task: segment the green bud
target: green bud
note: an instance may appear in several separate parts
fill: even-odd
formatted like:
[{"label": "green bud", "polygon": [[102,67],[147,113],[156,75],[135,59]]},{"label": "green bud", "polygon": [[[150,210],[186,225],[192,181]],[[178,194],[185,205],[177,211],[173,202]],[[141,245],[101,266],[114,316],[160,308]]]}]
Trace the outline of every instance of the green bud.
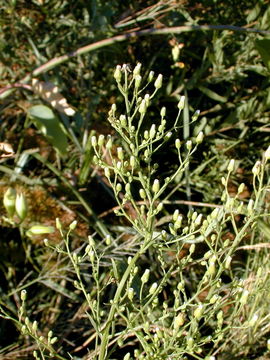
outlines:
[{"label": "green bud", "polygon": [[186,144],[187,150],[190,151],[191,151],[192,147],[192,141],[190,140],[188,140]]},{"label": "green bud", "polygon": [[111,245],[112,240],[110,235],[108,235],[110,234],[106,235],[105,240],[105,242],[107,246]]},{"label": "green bud", "polygon": [[23,221],[26,217],[28,212],[28,208],[25,196],[21,193],[22,194],[17,194],[16,198],[15,205],[16,212],[21,221]]},{"label": "green bud", "polygon": [[105,137],[104,136],[102,133],[101,135],[99,135],[98,140],[98,144],[101,148],[103,146]]},{"label": "green bud", "polygon": [[227,168],[228,172],[232,172],[234,170],[235,164],[235,160],[233,159],[231,159]]},{"label": "green bud", "polygon": [[198,320],[200,320],[201,317],[203,313],[203,304],[199,304],[197,308],[195,309],[194,314],[194,318]]},{"label": "green bud", "polygon": [[141,63],[137,63],[137,64],[134,69],[133,71],[133,75],[135,75],[135,76],[140,74],[142,64]]},{"label": "green bud", "polygon": [[179,150],[181,146],[180,138],[179,140],[178,137],[175,141],[175,146],[177,150]]},{"label": "green bud", "polygon": [[177,106],[179,110],[183,110],[184,109],[185,101],[185,96],[181,96]]},{"label": "green bud", "polygon": [[153,124],[150,129],[149,134],[150,139],[153,139],[155,136],[156,132],[156,128],[155,124]]},{"label": "green bud", "polygon": [[122,74],[121,70],[121,66],[119,65],[118,64],[114,73],[114,77],[117,83],[119,83],[121,80]]},{"label": "green bud", "polygon": [[26,290],[22,290],[20,296],[22,301],[24,302],[26,300],[27,296],[27,291]]},{"label": "green bud", "polygon": [[41,235],[45,234],[52,233],[55,231],[54,227],[50,226],[39,225],[35,225],[31,227],[26,233],[27,236],[30,237],[37,235]]},{"label": "green bud", "polygon": [[126,127],[127,123],[126,118],[126,116],[122,114],[121,116],[120,114],[119,120],[122,127]]},{"label": "green bud", "polygon": [[158,286],[158,285],[155,281],[151,286],[149,290],[149,294],[152,295],[154,294]]},{"label": "green bud", "polygon": [[130,301],[132,301],[134,296],[134,289],[133,288],[129,288],[127,294]]},{"label": "green bud", "polygon": [[153,80],[154,76],[154,71],[150,71],[148,77],[148,82],[151,82]]},{"label": "green bud", "polygon": [[264,159],[265,157],[266,161],[270,159],[270,145],[265,152],[264,155]]},{"label": "green bud", "polygon": [[97,145],[97,139],[95,135],[91,137],[91,143],[93,147],[96,147]]},{"label": "green bud", "polygon": [[144,273],[141,278],[141,280],[143,284],[147,283],[149,279],[150,271],[149,269],[146,269]]},{"label": "green bud", "polygon": [[245,289],[244,291],[243,289],[242,295],[240,299],[240,303],[243,305],[244,305],[248,302],[247,301],[249,295],[249,291]]},{"label": "green bud", "polygon": [[200,132],[199,133],[196,138],[196,140],[195,140],[197,144],[201,144],[203,140],[204,136],[204,135],[202,131]]},{"label": "green bud", "polygon": [[105,175],[109,180],[110,176],[110,169],[107,167],[105,167],[104,172]]},{"label": "green bud", "polygon": [[16,194],[16,190],[10,187],[11,188],[8,188],[4,195],[3,200],[3,204],[10,218],[13,217],[13,216],[15,212]]},{"label": "green bud", "polygon": [[117,155],[120,161],[121,159],[121,162],[124,158],[123,150],[122,147],[118,147],[117,150]]},{"label": "green bud", "polygon": [[145,114],[147,109],[147,107],[145,99],[143,99],[142,102],[141,102],[138,110],[140,114]]},{"label": "green bud", "polygon": [[231,260],[232,262],[232,257],[231,256],[227,256],[225,263],[225,269],[229,269],[230,268]]},{"label": "green bud", "polygon": [[146,197],[146,193],[144,189],[140,189],[139,192],[140,197],[143,199],[147,198]]},{"label": "green bud", "polygon": [[124,357],[123,360],[129,360],[131,355],[130,355],[129,351]]},{"label": "green bud", "polygon": [[253,167],[252,170],[252,172],[254,176],[258,176],[260,174],[261,166],[262,165],[261,161],[257,161]]},{"label": "green bud", "polygon": [[162,118],[166,116],[166,107],[162,107],[160,114]]},{"label": "green bud", "polygon": [[163,75],[161,74],[159,74],[155,82],[154,81],[154,85],[156,89],[160,89],[162,87]]},{"label": "green bud", "polygon": [[198,118],[200,114],[200,110],[196,110],[192,117],[192,121],[196,121]]},{"label": "green bud", "polygon": [[72,231],[75,230],[75,229],[77,225],[77,221],[75,220],[69,225],[69,229]]},{"label": "green bud", "polygon": [[174,319],[174,325],[173,323],[174,329],[178,329],[179,327],[183,326],[185,322],[185,318],[186,318],[184,313],[179,313]]},{"label": "green bud", "polygon": [[140,75],[136,75],[135,78],[135,89],[138,89],[139,88],[141,84],[142,78]]},{"label": "green bud", "polygon": [[153,190],[154,194],[157,194],[160,188],[160,184],[158,179],[155,179],[152,187],[152,192]]},{"label": "green bud", "polygon": [[108,149],[108,150],[112,148],[112,141],[111,136],[108,136],[108,139],[106,145],[106,149]]}]

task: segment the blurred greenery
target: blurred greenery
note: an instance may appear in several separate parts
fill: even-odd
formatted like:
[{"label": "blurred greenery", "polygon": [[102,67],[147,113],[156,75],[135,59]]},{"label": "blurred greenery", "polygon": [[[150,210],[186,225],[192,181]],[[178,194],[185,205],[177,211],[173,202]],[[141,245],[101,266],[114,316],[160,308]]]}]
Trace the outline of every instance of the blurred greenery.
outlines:
[{"label": "blurred greenery", "polygon": [[[30,87],[20,87],[0,102],[0,141],[11,144],[16,156],[0,158],[1,195],[10,184],[23,190],[31,201],[32,217],[45,225],[51,225],[58,216],[66,226],[75,218],[80,222],[74,241],[80,246],[90,230],[95,229],[101,236],[116,225],[113,216],[107,216],[102,224],[95,216],[116,206],[110,189],[103,176],[92,164],[93,153],[89,138],[94,134],[114,134],[106,120],[111,104],[117,102],[119,96],[112,78],[116,64],[129,63],[132,68],[140,61],[145,69],[164,74],[164,84],[150,110],[150,122],[162,106],[166,106],[168,120],[175,119],[177,104],[181,95],[185,95],[189,105],[183,116],[184,126],[179,129],[179,138],[194,137],[202,130],[206,135],[202,150],[193,160],[184,178],[177,178],[167,199],[219,204],[221,191],[220,178],[225,174],[228,160],[236,158],[238,169],[231,183],[230,190],[233,195],[241,182],[246,183],[244,202],[250,195],[252,180],[251,168],[269,144],[270,116],[270,35],[228,30],[197,31],[132,38],[71,59],[39,76],[39,81],[54,83],[66,101],[76,112],[72,117],[61,111]],[[0,89],[19,82],[35,69],[53,58],[69,53],[83,46],[117,35],[145,29],[189,25],[234,25],[247,29],[254,28],[270,32],[270,8],[268,0],[168,0],[164,1],[144,0],[117,1],[91,0],[5,0],[0,5]],[[2,220],[0,300],[11,312],[15,312],[16,290],[35,284],[29,305],[37,318],[54,326],[56,332],[64,331],[70,348],[73,341],[77,347],[82,343],[79,333],[83,320],[79,320],[75,328],[65,328],[67,318],[71,321],[78,310],[78,299],[71,291],[68,272],[62,263],[62,279],[53,279],[53,272],[58,262],[44,251],[40,239],[21,244],[20,233]],[[0,359],[26,358],[31,351],[12,325],[1,319],[0,324]],[[46,131],[30,120],[36,107],[48,108],[50,118],[54,120],[63,143],[56,145],[56,130],[51,128],[50,140]],[[172,143],[157,154],[160,165],[158,171],[164,177],[176,166]],[[201,109],[200,118],[192,124],[188,114]],[[249,357],[263,355],[260,349]],[[180,210],[187,214],[188,207],[184,204]],[[49,311],[54,305],[57,310],[53,316]],[[50,235],[51,242],[60,240]],[[59,156],[55,148],[61,153],[68,156]],[[64,311],[59,311],[59,302]]]}]

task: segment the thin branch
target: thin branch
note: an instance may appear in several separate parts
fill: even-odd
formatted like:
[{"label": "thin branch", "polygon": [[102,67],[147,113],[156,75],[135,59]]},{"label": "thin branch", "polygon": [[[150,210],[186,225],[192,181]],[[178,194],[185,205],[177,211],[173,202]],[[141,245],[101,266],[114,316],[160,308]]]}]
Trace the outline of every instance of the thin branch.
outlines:
[{"label": "thin branch", "polygon": [[[229,30],[235,32],[241,32],[256,33],[264,35],[270,35],[270,31],[263,30],[252,28],[245,28],[236,26],[228,25],[184,25],[186,26],[173,27],[169,27],[158,29],[153,28],[119,35],[106,39],[81,47],[76,50],[61,56],[52,59],[37,68],[31,73],[22,79],[19,83],[22,84],[26,84],[30,79],[48,71],[74,57],[112,45],[119,42],[138,37],[152,35],[156,35],[179,34],[185,32],[198,31]],[[0,90],[0,99],[3,99],[10,95],[14,90],[14,89],[9,86]]]}]

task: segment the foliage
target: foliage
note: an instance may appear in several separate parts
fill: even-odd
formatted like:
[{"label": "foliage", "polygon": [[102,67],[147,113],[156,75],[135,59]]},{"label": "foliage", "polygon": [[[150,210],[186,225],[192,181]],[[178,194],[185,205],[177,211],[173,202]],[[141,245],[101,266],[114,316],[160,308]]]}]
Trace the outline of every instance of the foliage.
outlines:
[{"label": "foliage", "polygon": [[[268,168],[267,164],[269,139],[269,38],[265,34],[248,32],[249,27],[269,31],[269,7],[266,1],[164,1],[130,1],[128,7],[124,2],[84,1],[35,0],[27,1],[11,0],[1,7],[1,87],[16,86],[9,96],[1,92],[1,164],[3,197],[10,186],[27,199],[27,216],[22,220],[23,211],[16,210],[7,197],[2,209],[1,272],[3,276],[0,284],[2,316],[0,328],[2,350],[0,358],[25,358],[34,352],[35,356],[82,359],[93,358],[160,358],[235,359],[267,357],[269,286]],[[224,29],[192,31],[134,38],[94,50],[47,69],[24,82],[25,76],[47,61],[103,39],[144,29],[184,25],[193,26],[206,24],[219,25],[233,24],[246,31]],[[58,232],[48,233],[44,247],[42,234],[26,234],[28,230],[51,229],[57,219]],[[158,73],[163,73],[163,84],[156,83]],[[121,65],[115,73],[114,64],[131,63],[130,67]],[[144,63],[145,74],[140,74],[140,62]]]}]

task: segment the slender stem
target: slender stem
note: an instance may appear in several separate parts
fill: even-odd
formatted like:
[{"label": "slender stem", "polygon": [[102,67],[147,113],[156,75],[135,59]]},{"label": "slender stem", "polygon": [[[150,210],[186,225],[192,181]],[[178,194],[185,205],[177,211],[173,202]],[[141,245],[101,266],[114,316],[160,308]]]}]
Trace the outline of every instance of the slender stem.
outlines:
[{"label": "slender stem", "polygon": [[[153,28],[119,35],[90,44],[77,49],[64,55],[54,58],[42,65],[37,68],[31,73],[24,77],[21,81],[16,83],[16,88],[20,84],[25,84],[30,81],[32,77],[35,77],[50,70],[74,57],[112,45],[118,42],[122,42],[126,40],[138,37],[152,35],[158,35],[177,34],[185,32],[198,31],[228,30],[236,32],[240,32],[257,33],[264,35],[270,35],[270,31],[263,30],[252,28],[245,28],[236,26],[228,25],[187,25],[183,26],[173,27],[168,27],[160,29]],[[0,99],[3,99],[9,96],[14,90],[14,88],[10,88],[10,85],[1,89],[0,90]]]}]

